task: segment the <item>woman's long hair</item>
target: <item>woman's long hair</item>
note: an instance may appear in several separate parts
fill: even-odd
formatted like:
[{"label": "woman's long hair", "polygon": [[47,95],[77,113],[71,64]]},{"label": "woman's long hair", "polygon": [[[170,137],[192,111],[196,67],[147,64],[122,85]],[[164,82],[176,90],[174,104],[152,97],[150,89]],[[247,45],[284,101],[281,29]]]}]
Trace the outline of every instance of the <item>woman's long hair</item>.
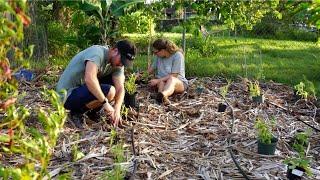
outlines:
[{"label": "woman's long hair", "polygon": [[166,39],[158,39],[154,41],[152,46],[154,46],[152,47],[158,50],[160,50],[164,49],[170,53],[168,54],[172,54],[171,55],[177,52],[178,51],[182,52],[182,50],[176,45],[172,42]]}]

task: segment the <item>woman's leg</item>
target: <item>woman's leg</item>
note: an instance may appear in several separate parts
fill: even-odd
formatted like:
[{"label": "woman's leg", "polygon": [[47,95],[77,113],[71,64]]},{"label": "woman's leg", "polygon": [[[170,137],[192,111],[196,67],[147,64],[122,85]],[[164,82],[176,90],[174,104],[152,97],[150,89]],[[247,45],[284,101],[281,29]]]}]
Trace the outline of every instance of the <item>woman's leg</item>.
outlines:
[{"label": "woman's leg", "polygon": [[183,82],[177,78],[175,77],[171,77],[165,82],[164,87],[162,91],[160,91],[165,97],[169,97],[170,96],[174,93],[181,93],[185,90],[184,87]]}]

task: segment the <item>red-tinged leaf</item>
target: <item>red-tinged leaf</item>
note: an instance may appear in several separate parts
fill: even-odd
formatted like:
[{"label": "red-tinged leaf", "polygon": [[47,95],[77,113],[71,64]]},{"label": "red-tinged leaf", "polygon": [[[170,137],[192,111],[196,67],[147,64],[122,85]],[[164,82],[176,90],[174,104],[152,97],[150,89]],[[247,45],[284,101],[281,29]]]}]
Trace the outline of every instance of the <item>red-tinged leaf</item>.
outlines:
[{"label": "red-tinged leaf", "polygon": [[24,26],[28,26],[31,22],[31,20],[28,16],[23,13],[25,12],[20,12],[18,15],[21,19]]},{"label": "red-tinged leaf", "polygon": [[7,100],[3,103],[0,103],[0,109],[4,109],[3,110],[7,109],[10,105],[14,104],[17,99],[18,98],[11,98]]}]

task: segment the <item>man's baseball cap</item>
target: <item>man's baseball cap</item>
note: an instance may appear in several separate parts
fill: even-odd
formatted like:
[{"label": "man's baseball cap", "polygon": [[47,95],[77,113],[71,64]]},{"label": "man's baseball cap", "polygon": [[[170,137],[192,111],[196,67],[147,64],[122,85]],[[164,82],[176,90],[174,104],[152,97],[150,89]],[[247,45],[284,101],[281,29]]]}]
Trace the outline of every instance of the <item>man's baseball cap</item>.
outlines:
[{"label": "man's baseball cap", "polygon": [[117,48],[120,53],[121,57],[121,62],[124,66],[128,67],[132,66],[132,63],[135,57],[136,53],[136,48],[134,44],[127,40],[121,40],[117,42],[115,47]]}]

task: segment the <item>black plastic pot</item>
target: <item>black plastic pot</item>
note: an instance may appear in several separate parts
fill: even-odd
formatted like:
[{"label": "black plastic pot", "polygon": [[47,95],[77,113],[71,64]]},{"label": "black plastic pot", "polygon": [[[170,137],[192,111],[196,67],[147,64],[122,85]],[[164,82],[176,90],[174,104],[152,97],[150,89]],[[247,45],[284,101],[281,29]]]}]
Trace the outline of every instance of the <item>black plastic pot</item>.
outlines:
[{"label": "black plastic pot", "polygon": [[287,178],[290,180],[298,180],[302,179],[302,177],[305,171],[306,170],[300,167],[296,167],[295,169],[289,169],[290,164],[288,165],[287,174]]},{"label": "black plastic pot", "polygon": [[259,104],[264,103],[264,96],[262,95],[258,96],[253,96],[252,98],[253,102],[258,103]]},{"label": "black plastic pot", "polygon": [[125,94],[124,101],[125,106],[128,107],[136,108],[137,106],[137,97],[136,99],[137,92],[133,93],[135,94],[130,94],[126,92]]},{"label": "black plastic pot", "polygon": [[227,106],[227,105],[223,103],[219,103],[218,106],[218,112],[224,112],[226,110]]},{"label": "black plastic pot", "polygon": [[259,154],[268,155],[274,155],[276,147],[276,145],[278,141],[278,139],[274,137],[273,137],[271,141],[271,144],[268,144],[262,143],[260,139],[258,141],[258,152]]},{"label": "black plastic pot", "polygon": [[294,90],[293,97],[293,101],[297,101],[303,98],[302,97],[302,96],[298,94],[297,90]]},{"label": "black plastic pot", "polygon": [[204,92],[204,87],[202,86],[198,86],[196,89],[197,94],[200,94]]}]

